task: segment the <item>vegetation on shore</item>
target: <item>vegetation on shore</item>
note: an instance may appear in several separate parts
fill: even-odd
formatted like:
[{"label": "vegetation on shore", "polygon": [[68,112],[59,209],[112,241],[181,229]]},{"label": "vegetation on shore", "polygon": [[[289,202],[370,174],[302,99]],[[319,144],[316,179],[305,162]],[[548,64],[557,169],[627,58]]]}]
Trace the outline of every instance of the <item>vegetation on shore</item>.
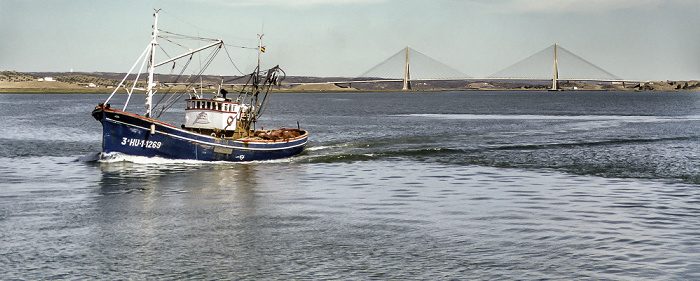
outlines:
[{"label": "vegetation on shore", "polygon": [[[86,73],[40,72],[26,73],[11,71],[0,71],[0,93],[110,93],[120,83],[124,74],[116,73]],[[329,78],[313,77],[289,77],[274,91],[281,92],[330,92],[353,91],[399,91],[402,87],[402,82],[358,83],[351,78],[333,77]],[[468,90],[548,90],[551,86],[551,80],[474,80],[432,81],[413,81],[411,85],[413,91]],[[700,91],[700,81],[664,81],[603,83],[560,80],[559,87],[564,90],[624,91]],[[207,76],[203,78],[205,84],[216,84],[223,79],[236,79],[236,77]],[[162,82],[174,81],[175,77],[167,75],[157,75]],[[230,91],[238,91],[242,86],[229,86]],[[146,88],[145,82],[138,82],[136,88]],[[133,85],[133,80],[126,80],[126,85]],[[246,79],[238,79],[239,82]]]}]

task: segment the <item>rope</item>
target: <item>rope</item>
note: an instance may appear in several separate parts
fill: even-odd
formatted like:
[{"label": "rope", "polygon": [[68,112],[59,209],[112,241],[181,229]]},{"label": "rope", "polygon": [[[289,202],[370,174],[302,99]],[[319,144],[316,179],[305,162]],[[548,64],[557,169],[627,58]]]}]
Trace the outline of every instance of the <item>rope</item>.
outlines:
[{"label": "rope", "polygon": [[236,65],[233,61],[233,60],[230,55],[227,49],[226,50],[226,45],[224,45],[224,49],[231,63],[238,72],[243,75],[243,73]]}]

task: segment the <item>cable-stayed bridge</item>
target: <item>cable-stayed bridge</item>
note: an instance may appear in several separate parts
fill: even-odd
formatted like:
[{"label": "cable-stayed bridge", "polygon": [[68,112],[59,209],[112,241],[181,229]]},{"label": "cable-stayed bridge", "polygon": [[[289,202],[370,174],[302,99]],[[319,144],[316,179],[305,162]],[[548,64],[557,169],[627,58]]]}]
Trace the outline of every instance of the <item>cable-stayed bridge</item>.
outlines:
[{"label": "cable-stayed bridge", "polygon": [[553,72],[557,72],[558,79],[565,80],[588,80],[617,81],[623,79],[597,66],[556,44],[551,46],[489,76],[491,78],[530,79],[553,79]]},{"label": "cable-stayed bridge", "polygon": [[556,44],[551,46],[496,73],[489,76],[489,78],[498,79],[524,79],[543,80],[552,79],[552,90],[558,90],[557,82],[560,80],[595,81],[622,81],[624,80],[599,67]]},{"label": "cable-stayed bridge", "polygon": [[455,80],[472,78],[445,64],[431,58],[407,46],[405,50],[401,50],[369,70],[358,76],[358,78],[365,78],[400,79],[404,82],[403,90],[410,89],[410,81],[415,80]]},{"label": "cable-stayed bridge", "polygon": [[350,81],[328,82],[336,84],[351,83],[403,82],[403,90],[411,89],[411,82],[428,81],[477,81],[500,80],[530,80],[535,81],[552,80],[550,90],[558,90],[559,81],[615,82],[623,82],[624,80],[569,51],[555,44],[503,69],[487,77],[479,78],[471,77],[451,67],[409,47],[401,50]]}]

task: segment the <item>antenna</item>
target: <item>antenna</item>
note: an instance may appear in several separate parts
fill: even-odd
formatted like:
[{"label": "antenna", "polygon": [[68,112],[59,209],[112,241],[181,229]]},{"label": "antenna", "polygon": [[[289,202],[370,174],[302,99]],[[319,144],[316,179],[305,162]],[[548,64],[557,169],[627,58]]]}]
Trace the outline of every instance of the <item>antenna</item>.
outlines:
[{"label": "antenna", "polygon": [[259,36],[258,54],[257,67],[258,71],[260,70],[261,58],[261,54],[265,52],[265,48],[262,44],[262,39],[264,35],[264,34],[260,33],[262,34],[257,34],[258,38]]}]

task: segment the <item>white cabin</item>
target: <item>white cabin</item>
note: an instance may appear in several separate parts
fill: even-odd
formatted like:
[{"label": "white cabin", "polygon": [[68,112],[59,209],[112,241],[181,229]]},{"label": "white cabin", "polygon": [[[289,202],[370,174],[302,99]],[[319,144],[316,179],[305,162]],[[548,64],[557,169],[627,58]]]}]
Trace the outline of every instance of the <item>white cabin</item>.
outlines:
[{"label": "white cabin", "polygon": [[220,98],[214,99],[187,99],[185,113],[185,128],[213,129],[226,130],[235,130],[238,122],[247,109],[247,105],[243,105]]}]

